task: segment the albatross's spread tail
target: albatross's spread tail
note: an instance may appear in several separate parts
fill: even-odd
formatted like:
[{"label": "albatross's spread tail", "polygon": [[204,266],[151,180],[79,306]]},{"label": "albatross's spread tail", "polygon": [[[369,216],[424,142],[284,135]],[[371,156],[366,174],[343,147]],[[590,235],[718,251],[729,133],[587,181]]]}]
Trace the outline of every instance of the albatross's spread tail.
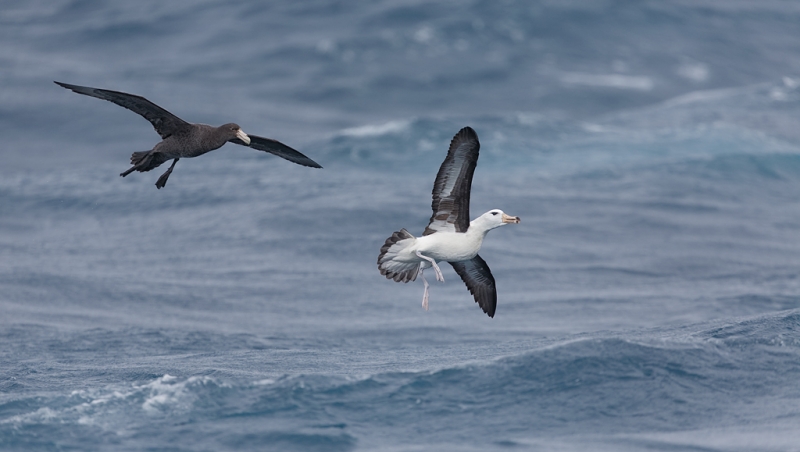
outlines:
[{"label": "albatross's spread tail", "polygon": [[381,248],[377,263],[381,274],[386,276],[387,279],[392,279],[397,282],[408,282],[416,279],[419,268],[419,262],[401,262],[395,259],[401,251],[415,243],[416,238],[405,229],[395,232],[387,239]]}]

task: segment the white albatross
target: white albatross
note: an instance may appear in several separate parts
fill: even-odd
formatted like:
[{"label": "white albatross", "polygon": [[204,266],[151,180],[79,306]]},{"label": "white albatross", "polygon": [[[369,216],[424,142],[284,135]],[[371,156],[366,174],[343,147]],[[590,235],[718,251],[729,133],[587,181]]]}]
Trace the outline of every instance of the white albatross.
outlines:
[{"label": "white albatross", "polygon": [[478,304],[489,317],[493,317],[496,309],[497,295],[494,277],[485,261],[477,254],[488,231],[507,224],[521,222],[518,217],[507,215],[499,209],[492,209],[470,222],[469,216],[470,191],[474,171],[478,160],[480,144],[476,133],[469,127],[464,127],[452,139],[447,155],[438,172],[432,192],[432,217],[421,238],[415,237],[405,229],[393,233],[381,248],[377,263],[381,274],[397,282],[414,281],[419,273],[424,282],[423,309],[428,310],[429,285],[424,276],[424,270],[433,267],[438,281],[445,282],[437,261],[448,261],[464,282]]}]

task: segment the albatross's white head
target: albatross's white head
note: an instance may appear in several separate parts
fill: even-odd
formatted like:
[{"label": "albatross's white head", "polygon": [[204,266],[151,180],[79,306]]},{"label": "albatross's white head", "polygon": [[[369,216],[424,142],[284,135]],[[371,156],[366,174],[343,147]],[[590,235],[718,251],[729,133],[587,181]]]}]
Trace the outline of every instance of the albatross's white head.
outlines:
[{"label": "albatross's white head", "polygon": [[520,223],[519,217],[506,215],[502,210],[494,209],[485,213],[471,222],[474,225],[485,231],[486,231],[511,223],[516,224]]}]

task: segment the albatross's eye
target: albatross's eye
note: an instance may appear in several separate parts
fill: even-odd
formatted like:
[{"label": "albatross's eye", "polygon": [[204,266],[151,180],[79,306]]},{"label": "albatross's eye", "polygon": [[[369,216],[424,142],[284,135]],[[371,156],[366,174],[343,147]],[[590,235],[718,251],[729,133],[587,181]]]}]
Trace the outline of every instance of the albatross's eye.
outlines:
[{"label": "albatross's eye", "polygon": [[492,215],[496,215],[499,213],[495,211],[496,212],[492,212],[491,211]]}]

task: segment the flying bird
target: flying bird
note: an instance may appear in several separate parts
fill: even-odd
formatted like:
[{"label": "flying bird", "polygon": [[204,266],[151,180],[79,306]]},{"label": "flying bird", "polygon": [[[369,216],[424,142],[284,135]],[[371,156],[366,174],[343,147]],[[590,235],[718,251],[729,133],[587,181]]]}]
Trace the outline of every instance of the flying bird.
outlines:
[{"label": "flying bird", "polygon": [[414,281],[418,275],[422,277],[424,288],[422,307],[428,310],[429,285],[424,276],[424,270],[433,267],[437,281],[445,282],[437,262],[448,261],[473,295],[476,302],[489,317],[493,317],[496,309],[497,296],[494,278],[487,264],[478,254],[484,238],[490,230],[508,224],[521,222],[518,217],[505,214],[502,210],[492,209],[470,222],[469,216],[470,193],[473,174],[478,160],[480,144],[476,133],[471,127],[464,127],[452,139],[447,155],[436,176],[432,193],[432,216],[421,237],[415,237],[404,228],[392,234],[381,247],[377,262],[381,274],[397,282]]},{"label": "flying bird", "polygon": [[172,164],[166,172],[160,176],[155,185],[159,189],[164,187],[177,162],[182,158],[196,157],[217,149],[229,142],[268,152],[295,163],[308,167],[321,168],[316,162],[292,148],[273,139],[245,134],[237,123],[229,123],[218,127],[202,124],[188,123],[141,96],[110,90],[73,85],[54,81],[59,85],[77,93],[109,101],[140,115],[150,122],[162,139],[152,150],[133,153],[131,157],[131,168],[120,174],[123,178],[134,171],[147,172],[172,159]]}]

